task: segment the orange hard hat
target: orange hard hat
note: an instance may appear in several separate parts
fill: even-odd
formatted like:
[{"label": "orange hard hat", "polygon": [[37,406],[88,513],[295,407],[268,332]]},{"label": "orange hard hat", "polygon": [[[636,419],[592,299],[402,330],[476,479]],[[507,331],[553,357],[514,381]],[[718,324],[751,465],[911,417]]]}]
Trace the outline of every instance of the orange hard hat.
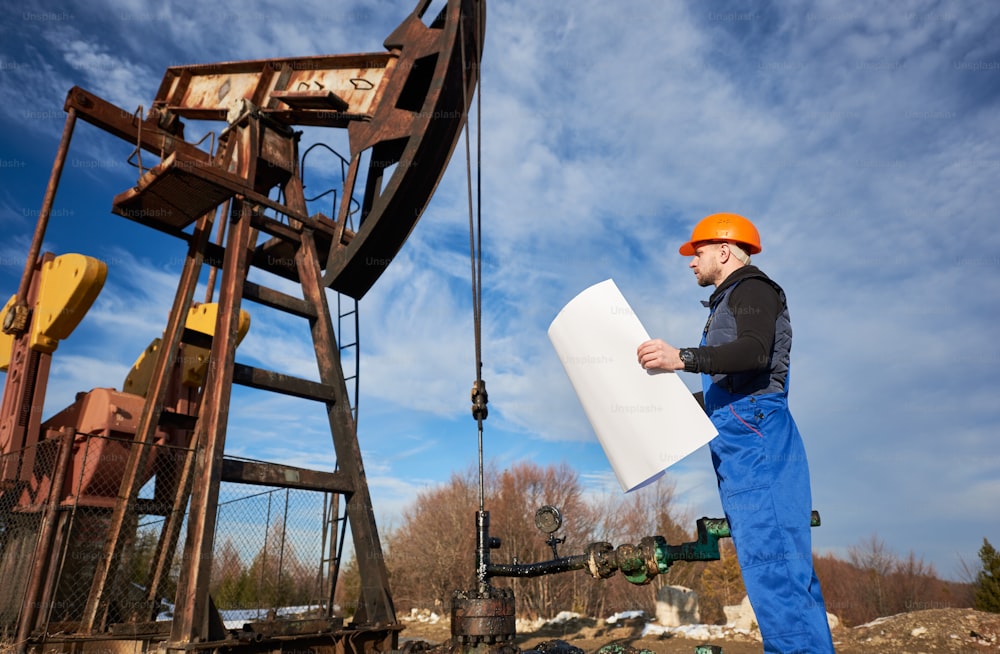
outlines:
[{"label": "orange hard hat", "polygon": [[691,256],[695,254],[696,244],[700,242],[713,241],[732,241],[742,246],[751,254],[757,254],[762,250],[758,231],[751,221],[741,215],[733,213],[715,213],[704,218],[695,226],[690,240],[682,245],[679,249],[680,254],[684,256]]}]

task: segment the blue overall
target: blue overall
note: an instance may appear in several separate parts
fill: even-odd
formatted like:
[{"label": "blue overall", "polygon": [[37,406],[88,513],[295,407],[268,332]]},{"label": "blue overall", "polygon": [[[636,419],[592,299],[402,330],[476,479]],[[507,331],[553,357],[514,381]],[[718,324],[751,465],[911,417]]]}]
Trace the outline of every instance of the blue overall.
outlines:
[{"label": "blue overall", "polygon": [[[747,592],[763,638],[764,651],[770,653],[825,654],[834,652],[821,590],[813,568],[810,527],[811,495],[807,459],[799,431],[788,408],[788,358],[792,335],[782,290],[768,280],[777,289],[782,301],[769,370],[756,373],[702,375],[706,411],[719,433],[709,444],[717,477],[722,505],[728,520]],[[714,300],[701,345],[719,345],[736,339],[736,323],[728,304],[729,296],[739,281]]]}]

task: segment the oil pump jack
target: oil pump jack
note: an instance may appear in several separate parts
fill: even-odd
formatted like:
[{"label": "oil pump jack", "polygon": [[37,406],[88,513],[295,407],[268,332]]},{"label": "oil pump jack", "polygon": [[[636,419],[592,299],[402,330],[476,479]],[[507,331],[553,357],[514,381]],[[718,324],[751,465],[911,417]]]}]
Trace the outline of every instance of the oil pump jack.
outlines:
[{"label": "oil pump jack", "polygon": [[[246,61],[168,68],[148,112],[125,110],[84,89],[73,87],[65,99],[66,122],[19,288],[4,308],[0,368],[7,371],[0,423],[0,628],[23,651],[199,650],[242,645],[251,650],[384,651],[396,649],[401,626],[395,616],[327,289],[357,301],[370,289],[399,250],[430,200],[458,139],[477,83],[485,16],[483,0],[448,0],[445,4],[423,0],[385,40],[385,52]],[[94,389],[43,422],[41,416],[52,353],[81,320],[105,283],[106,264],[85,255],[40,253],[74,128],[79,119],[132,144],[141,171],[137,183],[113,198],[112,213],[185,242],[186,254],[166,328],[135,365],[122,389]],[[333,614],[335,567],[325,562],[329,593],[321,614],[305,621],[247,625],[238,637],[226,630],[209,592],[220,484],[224,482],[310,490],[342,498],[362,581],[350,624]],[[233,458],[226,453],[227,421],[233,384],[311,400],[325,407],[338,466],[328,472]],[[320,379],[315,381],[237,363],[236,348],[248,326],[247,301],[306,320],[313,342]],[[299,127],[346,129],[350,150],[336,216],[308,212],[300,164]],[[138,591],[125,577],[139,520],[151,514],[163,518],[145,580]],[[226,125],[209,145],[185,140],[185,122],[212,121]],[[259,269],[300,286],[301,297],[246,280],[251,269]],[[195,302],[195,288],[207,275],[219,288],[216,302]],[[166,587],[174,587],[172,620],[155,620]],[[168,579],[174,560],[181,561],[177,580]]]}]

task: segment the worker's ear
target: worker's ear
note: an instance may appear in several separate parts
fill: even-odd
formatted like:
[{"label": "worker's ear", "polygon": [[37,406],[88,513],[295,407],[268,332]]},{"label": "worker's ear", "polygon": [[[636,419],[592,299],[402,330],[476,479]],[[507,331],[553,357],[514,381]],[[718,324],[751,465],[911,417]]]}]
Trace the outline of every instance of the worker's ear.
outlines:
[{"label": "worker's ear", "polygon": [[731,250],[728,243],[723,242],[719,244],[719,259],[720,263],[726,263],[732,254]]}]

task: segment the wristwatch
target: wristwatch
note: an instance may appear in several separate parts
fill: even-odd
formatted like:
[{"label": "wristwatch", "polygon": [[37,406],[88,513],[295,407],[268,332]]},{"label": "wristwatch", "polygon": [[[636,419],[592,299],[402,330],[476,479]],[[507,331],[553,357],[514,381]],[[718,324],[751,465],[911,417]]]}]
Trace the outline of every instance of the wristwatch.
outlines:
[{"label": "wristwatch", "polygon": [[693,349],[685,348],[679,350],[679,357],[684,364],[684,370],[688,372],[697,372],[697,359]]}]

